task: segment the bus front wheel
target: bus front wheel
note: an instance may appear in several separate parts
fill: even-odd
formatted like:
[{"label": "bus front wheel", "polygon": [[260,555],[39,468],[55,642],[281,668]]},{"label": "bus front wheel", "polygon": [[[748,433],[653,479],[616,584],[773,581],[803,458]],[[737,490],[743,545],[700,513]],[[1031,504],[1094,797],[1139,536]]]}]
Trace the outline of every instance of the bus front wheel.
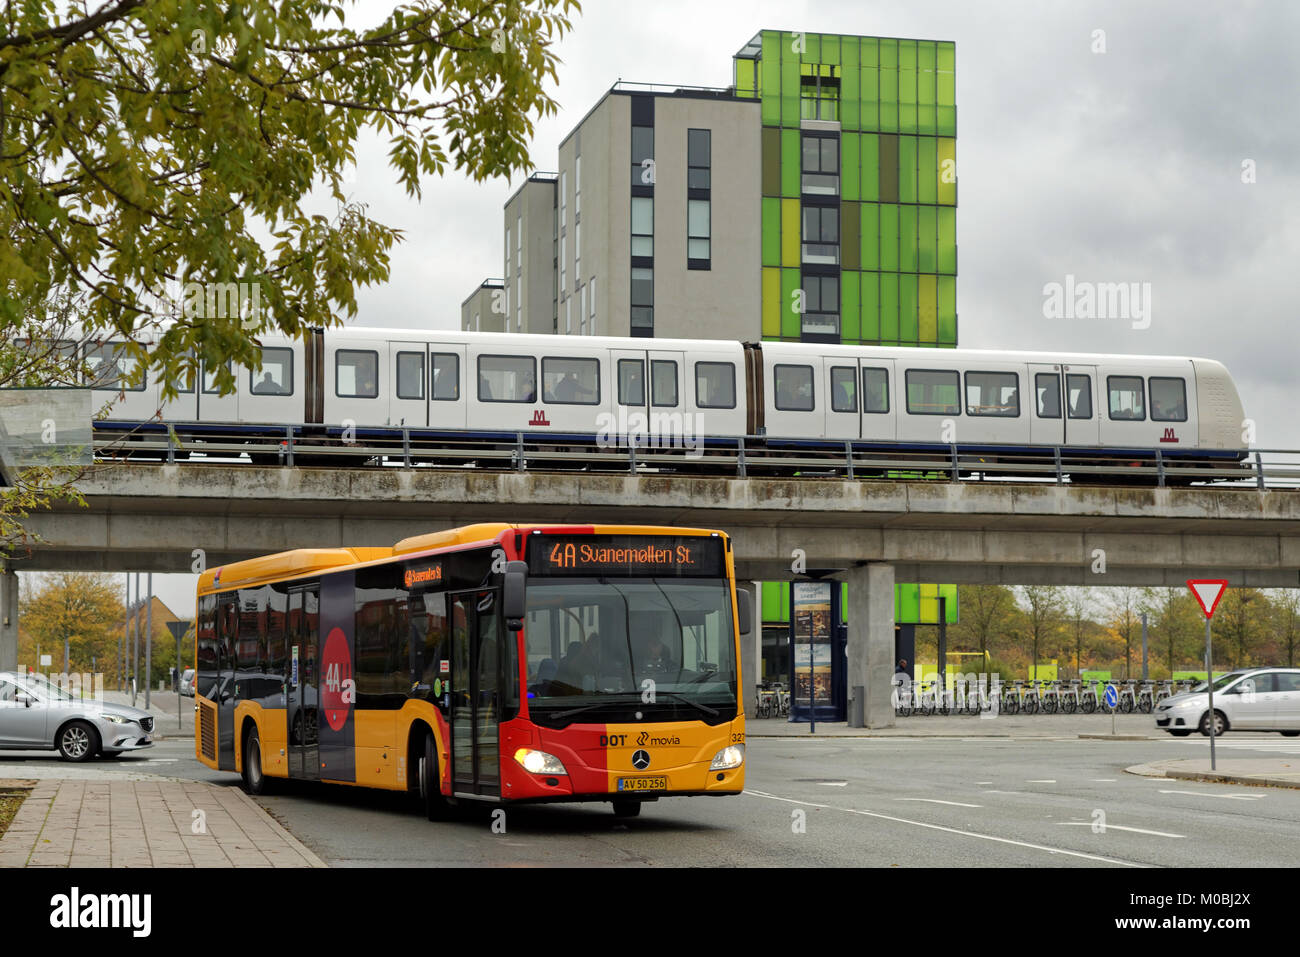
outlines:
[{"label": "bus front wheel", "polygon": [[440,789],[440,779],[436,746],[434,735],[430,733],[425,736],[424,752],[420,759],[418,772],[421,798],[427,819],[431,821],[437,821],[445,819],[448,813],[448,804]]},{"label": "bus front wheel", "polygon": [[631,818],[639,816],[641,809],[642,802],[635,800],[614,800],[613,805],[614,815],[618,818]]}]

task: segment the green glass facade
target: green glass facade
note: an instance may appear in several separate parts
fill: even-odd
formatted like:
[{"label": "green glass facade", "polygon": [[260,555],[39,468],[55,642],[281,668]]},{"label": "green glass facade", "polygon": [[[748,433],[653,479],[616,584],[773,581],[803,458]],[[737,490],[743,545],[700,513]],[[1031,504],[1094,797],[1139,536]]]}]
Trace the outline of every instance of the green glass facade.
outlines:
[{"label": "green glass facade", "polygon": [[[933,584],[899,583],[895,585],[895,622],[901,624],[937,624],[939,619],[939,597],[946,599],[945,617],[948,624],[957,624],[959,617],[957,585],[953,584]],[[790,591],[788,582],[764,582],[762,590],[762,623],[789,622],[789,599]],[[842,583],[841,607],[847,608],[847,583]]]},{"label": "green glass facade", "polygon": [[[736,95],[759,99],[762,129],[762,335],[764,339],[835,341],[846,343],[956,347],[957,309],[955,46],[952,42],[763,31],[733,59]],[[814,305],[822,314],[815,326],[797,304],[807,276],[838,276],[838,302],[828,302],[824,293]],[[808,209],[837,209],[838,221],[812,217],[819,235],[809,235]],[[834,139],[834,146],[809,145]]]}]

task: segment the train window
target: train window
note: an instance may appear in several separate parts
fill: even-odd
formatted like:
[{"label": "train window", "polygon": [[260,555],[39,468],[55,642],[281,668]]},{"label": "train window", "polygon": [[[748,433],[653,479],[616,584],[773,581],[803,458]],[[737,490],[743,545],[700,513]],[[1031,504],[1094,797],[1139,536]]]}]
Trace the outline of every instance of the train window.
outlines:
[{"label": "train window", "polygon": [[511,402],[530,403],[536,401],[536,360],[531,356],[483,355],[478,358],[478,399],[485,402]]},{"label": "train window", "polygon": [[547,403],[595,405],[600,402],[599,363],[598,359],[544,357],[542,361],[543,397]]},{"label": "train window", "polygon": [[651,395],[652,405],[658,407],[676,407],[678,403],[678,383],[677,362],[670,360],[651,360]]},{"label": "train window", "polygon": [[1091,376],[1083,374],[1068,374],[1067,378],[1068,414],[1069,418],[1082,419],[1092,419],[1092,405]]},{"label": "train window", "polygon": [[1035,375],[1035,390],[1037,402],[1037,416],[1043,418],[1061,418],[1060,389],[1060,378],[1058,374],[1052,373],[1040,373]]},{"label": "train window", "polygon": [[830,371],[830,390],[832,410],[836,412],[857,413],[856,374],[852,367],[832,367]]},{"label": "train window", "polygon": [[907,410],[909,414],[926,415],[960,415],[960,393],[959,374],[954,371],[920,370],[907,370],[905,374],[907,397]]},{"label": "train window", "polygon": [[[202,393],[214,395],[219,394],[219,390],[217,386],[217,369],[210,368],[204,362]],[[228,371],[231,365],[228,360],[225,364]]]},{"label": "train window", "polygon": [[256,395],[290,395],[293,391],[293,351],[288,348],[262,348],[261,353],[260,372],[250,372],[250,391]]},{"label": "train window", "polygon": [[889,392],[889,374],[886,368],[863,368],[862,372],[863,388],[862,392],[864,413],[888,413],[890,409]]},{"label": "train window", "polygon": [[1017,417],[1020,413],[1017,373],[985,372],[967,372],[966,377],[966,410],[969,415],[984,416]]},{"label": "train window", "polygon": [[1150,395],[1151,417],[1153,421],[1187,421],[1186,389],[1184,380],[1180,378],[1152,377],[1147,381]]},{"label": "train window", "polygon": [[813,389],[813,366],[779,365],[774,366],[774,399],[776,409],[784,411],[813,411],[815,403]]},{"label": "train window", "polygon": [[396,390],[397,398],[402,399],[422,400],[424,396],[424,353],[409,352],[398,352],[396,358]]},{"label": "train window", "polygon": [[645,394],[644,361],[637,359],[619,359],[618,364],[618,375],[619,403],[623,405],[634,406],[642,406],[646,404]]},{"label": "train window", "polygon": [[111,342],[88,346],[86,350],[86,359],[90,372],[90,384],[92,389],[110,391],[145,391],[147,374],[141,374],[138,382],[133,382],[138,370],[138,360],[124,351],[127,343],[120,341]]},{"label": "train window", "polygon": [[378,353],[370,350],[337,350],[336,355],[336,395],[340,397],[374,398],[378,396],[377,372],[378,366]]},{"label": "train window", "polygon": [[736,408],[735,365],[727,362],[695,362],[696,404],[698,408],[716,408],[727,409]]},{"label": "train window", "polygon": [[1109,417],[1113,420],[1145,420],[1143,379],[1139,376],[1108,376],[1107,381],[1109,400]]},{"label": "train window", "polygon": [[431,357],[432,365],[432,400],[437,401],[457,401],[459,397],[459,356],[454,353],[433,353]]}]

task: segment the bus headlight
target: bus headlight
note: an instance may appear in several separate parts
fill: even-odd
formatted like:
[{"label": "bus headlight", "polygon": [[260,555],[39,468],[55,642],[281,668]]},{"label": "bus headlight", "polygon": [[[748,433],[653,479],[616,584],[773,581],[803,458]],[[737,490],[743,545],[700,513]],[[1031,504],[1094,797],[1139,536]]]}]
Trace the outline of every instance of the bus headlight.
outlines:
[{"label": "bus headlight", "polygon": [[515,760],[529,772],[535,774],[560,775],[567,775],[567,771],[561,761],[553,755],[542,751],[526,748],[520,748],[514,754]]},{"label": "bus headlight", "polygon": [[717,753],[711,763],[710,770],[725,770],[737,768],[743,763],[745,746],[741,744],[734,744],[724,748]]}]

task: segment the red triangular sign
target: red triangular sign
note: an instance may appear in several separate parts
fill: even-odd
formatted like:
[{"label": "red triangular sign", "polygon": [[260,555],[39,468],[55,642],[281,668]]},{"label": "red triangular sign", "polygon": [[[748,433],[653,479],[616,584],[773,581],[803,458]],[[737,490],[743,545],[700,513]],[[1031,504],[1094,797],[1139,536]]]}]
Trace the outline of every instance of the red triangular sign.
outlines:
[{"label": "red triangular sign", "polygon": [[1186,584],[1192,592],[1207,619],[1211,618],[1228,584],[1227,580],[1217,579],[1219,580],[1187,580]]}]

